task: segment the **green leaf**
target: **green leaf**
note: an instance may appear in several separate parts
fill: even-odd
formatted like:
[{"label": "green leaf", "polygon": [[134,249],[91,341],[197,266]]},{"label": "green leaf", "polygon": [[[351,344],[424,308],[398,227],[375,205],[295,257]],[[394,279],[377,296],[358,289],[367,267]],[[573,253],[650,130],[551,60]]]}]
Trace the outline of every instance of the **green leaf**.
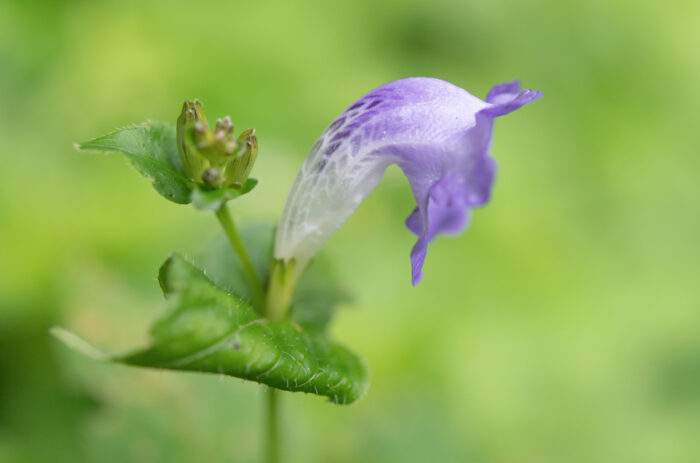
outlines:
[{"label": "green leaf", "polygon": [[73,334],[59,328],[51,332],[67,344],[93,357],[131,365],[178,370],[186,370],[222,374],[259,382],[275,388],[291,391],[300,391],[327,396],[332,402],[340,404],[352,403],[363,395],[367,386],[367,371],[362,361],[354,354],[342,346],[330,340],[320,330],[304,330],[292,321],[270,322],[261,318],[249,303],[216,285],[199,269],[175,254],[165,262],[159,273],[159,281],[168,302],[167,314],[151,328],[151,346],[123,356],[108,356]]},{"label": "green leaf", "polygon": [[[349,301],[349,294],[338,282],[334,275],[331,264],[321,255],[312,262],[303,275],[295,293],[290,310],[292,319],[305,329],[324,330],[331,319],[338,304]],[[237,256],[233,251],[224,233],[216,237],[200,256],[194,259],[198,266],[206,270],[207,275],[219,286],[247,300],[252,300],[252,294],[248,286],[247,279]],[[272,260],[275,228],[269,225],[258,224],[241,229],[241,235],[258,275],[263,282],[268,280]]]},{"label": "green leaf", "polygon": [[190,198],[194,207],[201,210],[210,210],[214,211],[219,209],[226,202],[244,195],[250,192],[258,183],[257,179],[249,178],[242,187],[238,188],[230,187],[224,187],[216,189],[207,189],[200,185],[196,185],[192,191]]},{"label": "green leaf", "polygon": [[78,150],[108,152],[122,152],[143,176],[152,180],[155,189],[167,199],[179,204],[186,204],[190,202],[193,186],[184,173],[181,161],[177,149],[175,134],[175,128],[169,124],[162,122],[149,121],[137,126],[132,126],[119,129],[109,134],[75,146]]}]

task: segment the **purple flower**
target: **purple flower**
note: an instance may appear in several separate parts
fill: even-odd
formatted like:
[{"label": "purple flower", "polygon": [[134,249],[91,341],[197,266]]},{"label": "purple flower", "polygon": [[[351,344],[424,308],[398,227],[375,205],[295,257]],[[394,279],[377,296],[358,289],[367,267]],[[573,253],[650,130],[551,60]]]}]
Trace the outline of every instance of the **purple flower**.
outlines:
[{"label": "purple flower", "polygon": [[541,97],[543,93],[530,90],[520,91],[518,81],[496,85],[483,101],[460,88],[440,79],[416,77],[388,83],[368,93],[344,111],[321,135],[304,162],[293,184],[277,230],[274,257],[287,262],[295,260],[295,272],[300,272],[321,247],[377,185],[388,165],[397,164],[409,180],[417,205],[406,221],[406,226],[419,237],[411,252],[412,281],[415,286],[422,278],[422,268],[429,242],[440,233],[454,234],[463,231],[468,222],[471,209],[488,203],[496,168],[495,161],[488,154],[494,118],[508,113]]}]

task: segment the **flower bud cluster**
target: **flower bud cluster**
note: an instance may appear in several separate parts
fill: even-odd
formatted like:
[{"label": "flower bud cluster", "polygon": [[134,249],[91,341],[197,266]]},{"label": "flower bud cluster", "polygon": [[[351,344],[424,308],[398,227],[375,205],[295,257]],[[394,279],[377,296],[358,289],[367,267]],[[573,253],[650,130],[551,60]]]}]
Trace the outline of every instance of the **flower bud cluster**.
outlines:
[{"label": "flower bud cluster", "polygon": [[178,149],[186,175],[192,180],[212,188],[230,187],[239,188],[243,186],[248,178],[256,159],[258,150],[257,140],[254,129],[248,129],[241,133],[238,138],[234,138],[234,127],[229,116],[217,120],[213,131],[210,127],[202,103],[197,99],[185,101],[182,111],[177,122],[177,139]]}]

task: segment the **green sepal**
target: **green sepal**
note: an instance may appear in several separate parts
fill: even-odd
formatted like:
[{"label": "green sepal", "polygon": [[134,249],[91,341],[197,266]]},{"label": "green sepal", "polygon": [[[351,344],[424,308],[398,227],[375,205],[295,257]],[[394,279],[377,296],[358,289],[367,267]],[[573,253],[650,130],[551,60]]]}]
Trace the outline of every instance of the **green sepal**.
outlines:
[{"label": "green sepal", "polygon": [[52,328],[52,333],[63,342],[81,352],[99,359],[136,366],[223,374],[262,383],[282,390],[307,392],[325,396],[337,404],[349,404],[360,398],[366,390],[368,382],[368,372],[362,360],[349,350],[330,340],[321,330],[306,330],[292,321],[270,322],[262,318],[248,302],[214,284],[201,270],[178,255],[172,255],[162,266],[159,273],[159,281],[167,300],[167,313],[151,328],[151,342],[148,347],[125,355],[109,355],[94,347],[74,334],[60,328]]},{"label": "green sepal", "polygon": [[126,156],[137,170],[145,177],[151,180],[156,191],[169,200],[179,204],[189,204],[194,184],[185,175],[177,147],[175,129],[172,125],[163,122],[149,121],[139,125],[118,129],[111,133],[84,143],[74,144],[77,149],[86,151],[115,152],[120,152]]},{"label": "green sepal", "polygon": [[235,199],[248,193],[258,184],[258,180],[252,178],[247,180],[242,187],[224,187],[213,189],[209,189],[202,185],[195,185],[192,191],[190,199],[194,207],[200,210],[217,210],[228,201]]}]

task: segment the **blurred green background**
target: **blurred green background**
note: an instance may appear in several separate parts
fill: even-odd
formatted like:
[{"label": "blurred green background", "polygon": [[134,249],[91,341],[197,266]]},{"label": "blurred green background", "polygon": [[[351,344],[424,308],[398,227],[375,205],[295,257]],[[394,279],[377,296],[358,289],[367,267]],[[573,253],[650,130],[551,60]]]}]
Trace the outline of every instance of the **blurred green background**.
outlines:
[{"label": "blurred green background", "polygon": [[459,238],[438,240],[430,248],[422,284],[411,289],[408,254],[414,239],[401,223],[414,206],[406,180],[392,167],[378,189],[325,248],[356,298],[342,309],[332,327],[335,336],[367,359],[373,374],[368,396],[351,407],[333,406],[314,396],[283,395],[286,462],[402,462],[591,463],[699,462],[700,456],[700,192],[699,187],[700,3],[692,1],[420,1],[186,2],[158,1],[0,1],[0,350],[0,462],[259,462],[263,392],[259,385],[213,376],[153,371],[99,364],[66,349],[46,334],[49,327],[59,323],[112,350],[137,346],[162,307],[155,271],[171,250],[196,255],[217,231],[215,217],[164,201],[120,156],[92,156],[73,151],[71,144],[147,118],[175,121],[184,98],[202,98],[211,118],[230,114],[238,128],[257,127],[261,152],[254,174],[262,181],[257,190],[231,207],[240,221],[275,221],[301,159],[327,124],[352,101],[382,83],[412,75],[441,77],[483,97],[493,84],[519,77],[525,86],[544,91],[545,99],[497,121],[493,151],[500,169],[491,205],[477,212],[470,230]]}]

